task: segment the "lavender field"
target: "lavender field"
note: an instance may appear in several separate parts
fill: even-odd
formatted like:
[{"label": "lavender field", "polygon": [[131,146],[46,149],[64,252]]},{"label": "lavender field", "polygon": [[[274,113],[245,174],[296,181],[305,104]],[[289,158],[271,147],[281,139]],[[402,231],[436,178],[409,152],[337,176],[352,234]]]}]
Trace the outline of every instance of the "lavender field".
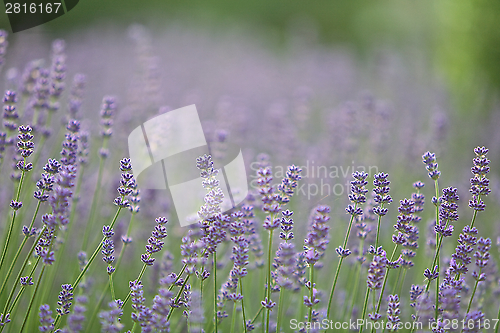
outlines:
[{"label": "lavender field", "polygon": [[[63,40],[37,29],[16,36],[0,31],[0,66],[3,109],[0,142],[0,332],[390,332],[498,332],[500,315],[500,247],[499,113],[493,102],[486,112],[480,98],[468,111],[462,109],[447,82],[432,66],[424,50],[399,51],[382,47],[362,61],[350,48],[318,44],[307,29],[290,34],[279,48],[245,30],[199,30],[175,23],[153,32],[138,24],[121,30],[107,25],[68,33]],[[197,222],[182,228],[169,190],[154,189],[158,179],[134,174],[128,139],[133,129],[158,116],[195,103],[210,153],[192,159],[190,167],[199,169],[199,191],[191,195],[203,203],[193,214]],[[217,161],[229,158],[236,146],[242,150],[249,190],[243,202],[229,210],[223,210],[222,172]]]}]

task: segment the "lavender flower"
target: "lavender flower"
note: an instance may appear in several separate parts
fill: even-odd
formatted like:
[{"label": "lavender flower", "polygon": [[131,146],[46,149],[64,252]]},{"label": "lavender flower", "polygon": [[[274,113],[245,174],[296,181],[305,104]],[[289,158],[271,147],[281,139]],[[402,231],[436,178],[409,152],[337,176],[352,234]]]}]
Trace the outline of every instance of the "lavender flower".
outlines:
[{"label": "lavender flower", "polygon": [[459,216],[457,212],[458,208],[457,202],[459,199],[457,192],[457,188],[449,187],[443,189],[443,195],[438,199],[441,203],[439,207],[439,223],[435,227],[435,232],[445,237],[451,236],[453,231],[453,227],[450,223],[458,220]]},{"label": "lavender flower", "polygon": [[403,246],[401,264],[404,267],[412,267],[413,263],[412,261],[416,254],[415,250],[418,248],[418,244],[419,232],[417,227],[413,225],[414,217],[413,213],[414,213],[415,202],[411,200],[405,199],[400,201],[400,205],[398,209],[399,214],[397,218],[397,222],[394,226],[397,235],[393,235],[392,239],[394,243]]},{"label": "lavender flower", "polygon": [[6,50],[8,45],[8,39],[7,41],[8,34],[4,29],[0,30],[0,69],[2,68],[4,63],[5,59]]},{"label": "lavender flower", "polygon": [[122,172],[121,176],[120,185],[117,190],[120,195],[114,199],[114,204],[121,208],[127,208],[130,206],[130,202],[125,198],[132,193],[136,186],[136,182],[134,178],[132,172],[131,174],[132,168],[131,163],[129,158],[125,158],[120,161],[120,169]]},{"label": "lavender flower", "polygon": [[366,194],[368,191],[365,187],[367,184],[366,178],[368,177],[368,174],[364,172],[354,172],[352,175],[354,179],[351,182],[351,192],[349,195],[349,199],[355,206],[349,205],[346,209],[347,213],[351,215],[357,216],[362,214],[362,209],[358,206],[366,202]]},{"label": "lavender flower", "polygon": [[107,333],[117,333],[121,331],[124,325],[120,323],[120,317],[124,314],[120,307],[124,304],[120,299],[108,303],[110,310],[108,311],[101,311],[99,314],[100,320],[102,327],[102,332]]},{"label": "lavender flower", "polygon": [[147,332],[151,332],[148,329],[147,331],[148,325],[150,330],[150,325],[149,321],[152,316],[152,310],[145,306],[145,299],[143,296],[144,292],[143,291],[143,286],[141,281],[134,280],[136,281],[130,281],[129,285],[131,290],[131,295],[132,307],[134,311],[131,315],[132,320],[138,323],[143,328],[143,332],[145,331],[144,329],[145,327]]},{"label": "lavender flower", "polygon": [[470,333],[477,333],[481,332],[484,327],[484,323],[485,323],[484,319],[485,315],[480,311],[472,311],[468,313],[467,313],[464,319],[464,327],[463,332]]},{"label": "lavender flower", "polygon": [[115,270],[111,263],[113,263],[115,259],[114,254],[114,243],[112,237],[114,236],[114,232],[112,228],[109,226],[103,226],[103,230],[102,232],[105,238],[104,238],[102,242],[103,244],[101,252],[102,252],[103,257],[103,261],[107,263],[108,264],[107,271],[110,276]]},{"label": "lavender flower", "polygon": [[52,310],[51,312],[50,307],[48,304],[44,304],[40,306],[39,311],[40,324],[39,329],[40,332],[51,332],[54,328],[53,324],[54,322],[54,318],[52,318]]},{"label": "lavender flower", "polygon": [[397,294],[395,295],[390,295],[389,294],[388,299],[387,320],[391,323],[389,330],[392,331],[397,330],[397,326],[400,321],[401,320],[399,316],[400,314],[400,304],[398,295]]},{"label": "lavender flower", "polygon": [[384,216],[387,212],[387,208],[383,208],[383,205],[388,204],[392,202],[392,198],[389,194],[390,186],[389,188],[390,182],[387,178],[388,178],[388,174],[381,172],[382,173],[375,174],[373,183],[374,187],[375,196],[374,197],[374,201],[380,205],[373,208],[373,213],[380,216]]},{"label": "lavender flower", "polygon": [[481,272],[487,265],[490,258],[491,239],[487,238],[485,239],[481,237],[477,242],[477,250],[474,255],[475,261],[476,266],[479,268],[479,272],[474,271],[472,275],[476,281],[484,281],[486,277],[486,274]]},{"label": "lavender flower", "polygon": [[198,215],[201,220],[207,220],[222,212],[220,205],[222,204],[224,197],[222,191],[219,187],[219,180],[216,178],[220,170],[214,169],[211,155],[204,155],[197,158],[197,167],[200,171],[200,175],[203,180],[202,185],[207,191],[205,198],[205,204],[199,209]]},{"label": "lavender flower", "polygon": [[304,241],[304,251],[306,260],[309,265],[313,265],[323,256],[327,246],[329,242],[328,232],[330,227],[326,224],[329,220],[330,207],[326,206],[319,206],[314,209],[314,213],[312,217],[312,222],[310,226],[309,231]]},{"label": "lavender flower", "polygon": [[428,151],[422,156],[423,162],[425,165],[426,163],[426,168],[428,172],[429,177],[434,180],[438,179],[441,173],[438,170],[438,165],[436,159],[435,154]]},{"label": "lavender flower", "polygon": [[486,157],[488,150],[484,147],[477,147],[473,150],[476,156],[473,160],[474,165],[471,169],[472,174],[473,172],[474,177],[470,179],[471,186],[470,191],[472,195],[472,199],[469,202],[469,207],[477,211],[484,211],[485,207],[485,203],[483,202],[482,197],[486,196],[492,191],[488,188],[489,184],[489,179],[485,176],[490,170],[489,165],[490,161]]},{"label": "lavender flower", "polygon": [[73,287],[69,284],[63,284],[61,287],[62,289],[59,295],[59,301],[56,303],[61,307],[56,309],[56,310],[60,316],[65,315],[69,313],[70,313],[70,308],[72,304],[73,296]]},{"label": "lavender flower", "polygon": [[75,74],[70,91],[70,94],[68,103],[68,107],[69,117],[73,119],[78,119],[78,113],[82,105],[83,101],[83,97],[86,81],[85,75],[81,74]]},{"label": "lavender flower", "polygon": [[376,290],[382,288],[382,281],[386,272],[386,268],[387,260],[385,251],[384,250],[381,256],[376,255],[370,263],[368,271],[367,284],[369,289]]},{"label": "lavender flower", "polygon": [[20,283],[22,286],[33,285],[33,281],[31,277],[27,276],[25,277],[21,277],[20,279]]},{"label": "lavender flower", "polygon": [[165,243],[161,240],[167,236],[165,225],[168,221],[165,217],[159,217],[155,219],[156,224],[154,229],[151,234],[151,237],[148,238],[148,242],[146,246],[146,253],[142,254],[141,257],[142,262],[149,266],[152,266],[155,260],[152,256],[153,253],[159,252],[162,248]]},{"label": "lavender flower", "polygon": [[[32,129],[29,125],[25,126],[21,125],[18,130],[19,130],[17,147],[20,154],[24,159],[32,155],[35,146],[33,142],[34,137],[31,133]],[[26,171],[30,171],[33,166],[31,163],[25,164],[25,162],[16,164],[19,170]]]},{"label": "lavender flower", "polygon": [[117,108],[116,99],[111,96],[105,96],[103,99],[100,113],[101,119],[101,124],[102,128],[101,135],[104,137],[110,137],[113,132],[112,128],[113,124],[113,118]]},{"label": "lavender flower", "polygon": [[452,254],[452,258],[450,261],[450,272],[458,275],[462,274],[466,274],[468,270],[467,265],[472,262],[471,255],[477,242],[477,236],[478,232],[475,227],[465,226],[459,236],[458,240],[458,244],[455,249],[455,253]]},{"label": "lavender flower", "polygon": [[170,327],[170,323],[167,319],[168,315],[171,310],[171,308],[173,293],[166,287],[176,280],[175,276],[171,277],[167,277],[160,280],[160,289],[158,290],[158,294],[154,297],[153,302],[151,309],[153,313],[151,322],[154,329],[158,330],[160,332],[168,332]]},{"label": "lavender flower", "polygon": [[99,151],[100,158],[107,158],[109,154],[109,151],[107,147],[107,141],[111,136],[113,132],[112,125],[113,127],[113,118],[117,108],[116,101],[114,97],[109,96],[105,96],[102,102],[100,114],[101,118],[100,123],[102,127],[101,134],[103,138],[103,144]]},{"label": "lavender flower", "polygon": [[72,313],[68,316],[67,323],[67,331],[73,333],[77,333],[82,331],[86,320],[85,315],[86,309],[85,305],[88,301],[87,297],[82,295],[76,297],[76,301]]},{"label": "lavender flower", "polygon": [[10,132],[14,132],[17,128],[17,122],[19,116],[16,109],[17,97],[15,91],[7,90],[3,98],[4,107],[3,108],[3,126]]},{"label": "lavender flower", "polygon": [[49,105],[49,111],[57,111],[59,108],[58,100],[63,92],[65,86],[64,81],[66,74],[66,57],[64,53],[65,47],[65,42],[59,38],[52,43],[52,58],[50,72],[50,79],[49,94],[50,98]]},{"label": "lavender flower", "polygon": [[414,208],[414,216],[413,223],[417,223],[421,221],[421,217],[418,214],[422,212],[424,208],[425,198],[425,197],[421,192],[420,194],[420,189],[424,187],[424,183],[418,181],[413,184],[413,187],[418,191],[411,194],[411,200],[415,203]]}]

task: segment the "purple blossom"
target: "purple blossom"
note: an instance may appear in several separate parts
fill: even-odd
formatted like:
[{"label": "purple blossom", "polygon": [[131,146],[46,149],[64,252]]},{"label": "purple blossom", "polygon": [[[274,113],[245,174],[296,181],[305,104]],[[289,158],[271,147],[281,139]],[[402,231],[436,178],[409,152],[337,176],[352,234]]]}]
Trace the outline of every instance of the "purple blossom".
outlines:
[{"label": "purple blossom", "polygon": [[40,324],[39,329],[40,332],[51,332],[54,328],[53,324],[54,322],[54,318],[52,318],[52,310],[51,312],[50,307],[48,304],[44,304],[40,306],[39,311]]},{"label": "purple blossom", "polygon": [[488,151],[485,147],[477,147],[473,150],[476,156],[473,160],[474,166],[470,169],[474,176],[470,180],[471,188],[470,186],[470,191],[472,195],[472,199],[469,202],[469,207],[477,211],[484,211],[485,207],[485,204],[481,197],[487,196],[491,191],[488,187],[489,185],[489,179],[485,177],[490,170],[489,166],[490,160],[486,158]]},{"label": "purple blossom", "polygon": [[438,165],[437,163],[435,154],[428,151],[422,156],[423,162],[426,166],[426,168],[428,172],[429,177],[434,180],[438,179],[441,173],[438,170]]},{"label": "purple blossom", "polygon": [[102,127],[101,135],[106,138],[111,136],[113,132],[112,128],[113,124],[113,118],[117,108],[116,98],[111,96],[105,96],[102,102],[100,114],[101,118],[100,123]]},{"label": "purple blossom", "polygon": [[367,284],[369,289],[376,290],[382,288],[382,281],[386,273],[386,267],[387,261],[385,251],[382,256],[375,255],[370,263],[368,271]]},{"label": "purple blossom", "polygon": [[4,106],[3,109],[3,126],[10,132],[14,132],[17,128],[17,121],[19,117],[16,108],[17,99],[16,92],[10,90],[6,90],[3,99]]},{"label": "purple blossom", "polygon": [[161,240],[167,236],[165,224],[169,221],[164,217],[159,217],[155,219],[156,224],[151,234],[151,237],[148,238],[148,242],[145,247],[146,249],[146,253],[142,254],[141,257],[142,262],[149,266],[153,265],[155,259],[151,255],[161,250],[164,244],[165,243]]},{"label": "purple blossom", "polygon": [[120,322],[120,318],[123,314],[123,311],[121,309],[123,303],[120,299],[108,303],[110,310],[106,311],[101,311],[99,314],[101,324],[101,328],[102,332],[107,333],[118,333],[122,330],[123,326]]},{"label": "purple blossom", "polygon": [[330,227],[326,224],[329,220],[330,207],[321,205],[313,209],[312,219],[307,236],[304,241],[304,251],[307,263],[310,265],[314,265],[323,255],[329,242],[329,237],[328,232]]},{"label": "purple blossom", "polygon": [[399,298],[397,294],[393,295],[389,295],[387,301],[388,299],[387,317],[388,321],[392,324],[392,327],[397,327],[397,326],[400,321],[401,320],[399,316],[400,314],[400,303]]},{"label": "purple blossom", "polygon": [[69,284],[64,284],[61,286],[61,290],[62,289],[58,297],[59,301],[57,303],[60,307],[56,309],[56,310],[60,316],[65,315],[69,313],[70,313],[70,308],[72,304],[73,298],[73,287]]}]

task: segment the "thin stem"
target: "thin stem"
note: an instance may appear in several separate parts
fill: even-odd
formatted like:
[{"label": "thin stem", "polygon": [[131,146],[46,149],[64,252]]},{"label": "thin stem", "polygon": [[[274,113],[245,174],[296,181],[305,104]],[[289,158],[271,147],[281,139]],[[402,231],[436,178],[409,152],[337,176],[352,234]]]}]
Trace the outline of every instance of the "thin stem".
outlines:
[{"label": "thin stem", "polygon": [[[379,237],[381,221],[382,215],[378,215],[378,219],[377,228],[376,238],[375,249],[379,248],[378,247],[379,241]],[[384,205],[384,203],[381,203],[380,208],[382,209]]]},{"label": "thin stem", "polygon": [[[271,301],[271,263],[272,249],[273,233],[274,229],[270,229],[269,232],[268,253],[267,277],[267,302],[270,303]],[[270,316],[270,312],[271,310],[268,306],[266,313],[267,313],[266,320],[266,333],[269,333]],[[272,221],[272,216],[271,219]]]},{"label": "thin stem", "polygon": [[[88,245],[90,234],[90,230],[94,229],[93,227],[95,218],[96,208],[101,190],[101,185],[103,173],[105,159],[101,155],[100,158],[97,181],[92,200],[89,217],[86,225],[86,229],[84,235],[82,248],[85,252]],[[106,136],[103,140],[102,148],[106,148],[107,143]]]},{"label": "thin stem", "polygon": [[[96,305],[92,314],[88,319],[88,323],[89,323],[85,332],[89,333],[92,326],[93,321],[97,314],[101,306],[107,292],[110,287],[110,283],[106,284],[105,285],[103,291]],[[128,244],[129,243],[124,243],[120,251],[115,268],[115,272],[117,271],[120,265],[125,249]],[[113,297],[113,301],[117,298]]]},{"label": "thin stem", "polygon": [[[15,265],[19,256],[23,249],[29,237],[25,236],[21,244],[12,261],[3,283],[0,289],[0,295],[2,295],[9,279],[13,271]],[[28,229],[29,229],[30,232],[33,227],[36,217],[38,213],[41,202],[39,201],[38,201],[35,212],[33,216],[32,220]],[[24,269],[25,265],[24,264],[22,269]],[[42,194],[43,196],[44,191],[43,189]],[[31,251],[30,256],[32,252],[33,251]]]},{"label": "thin stem", "polygon": [[253,324],[261,313],[264,308],[264,306],[261,306],[259,309],[259,310],[256,314],[251,321],[251,324]]},{"label": "thin stem", "polygon": [[[243,320],[244,332],[246,333],[247,331],[246,319],[245,312],[244,302],[244,298],[243,297],[241,301],[242,303],[242,314]],[[240,285],[240,294],[243,295],[243,288],[242,279],[241,277],[239,281]],[[279,325],[278,327],[278,333],[279,331]]]},{"label": "thin stem", "polygon": [[[384,279],[382,286],[378,303],[376,308],[376,312],[378,313],[380,309],[381,304],[384,292],[388,277],[388,274],[390,270],[388,268],[385,274]],[[390,261],[394,261],[394,260],[399,244],[396,244],[391,255],[391,257]]]},{"label": "thin stem", "polygon": [[405,279],[407,271],[407,268],[404,268],[403,270],[403,274],[396,294],[399,295],[401,295],[401,291],[404,284]]},{"label": "thin stem", "polygon": [[[0,261],[0,269],[3,267],[4,263],[9,247],[15,222],[17,212],[18,211],[14,210],[7,234],[3,249],[2,254]],[[15,201],[18,202],[19,200],[21,190],[22,186],[25,176],[25,171],[21,171],[21,177],[20,181],[18,185]],[[26,164],[26,158],[24,158],[24,164]]]},{"label": "thin stem", "polygon": [[[344,257],[341,257],[339,260],[333,283],[331,289],[327,311],[327,319],[331,318],[330,317],[331,305],[333,298],[334,293],[340,271]],[[350,221],[347,230],[343,245],[343,249],[345,249],[346,248],[352,225],[354,219],[354,215],[351,215]],[[355,211],[357,207],[357,203],[356,202],[354,208]]]},{"label": "thin stem", "polygon": [[[362,318],[363,322],[366,314],[366,312],[368,301],[369,296],[370,292],[370,289],[367,285],[367,288],[364,303],[362,314],[361,320]],[[361,325],[361,327],[359,329],[359,333],[362,332],[363,328],[363,325]]]},{"label": "thin stem", "polygon": [[[30,249],[30,251],[26,257],[15,281],[19,281],[26,266],[39,240],[42,236],[44,231],[45,231],[45,225],[44,227]],[[12,299],[13,295],[15,291],[15,285],[11,290],[7,301],[5,304],[3,313],[7,313],[11,312],[14,306],[13,304],[12,308],[8,311],[7,311],[9,304]],[[29,277],[32,277],[40,259],[40,257],[38,257],[35,264],[34,265],[30,274]],[[25,288],[24,289],[24,285],[20,290],[16,299],[21,295]],[[1,333],[1,328],[0,331]]]},{"label": "thin stem", "polygon": [[[435,319],[437,322],[437,320],[439,313],[438,301],[439,291],[439,277],[440,265],[439,250],[436,255],[437,261],[437,269],[438,275],[436,279],[436,288],[435,309]],[[439,190],[438,179],[435,179],[435,192],[436,198],[439,198]],[[438,224],[439,218],[439,206],[436,206],[436,225]],[[434,265],[430,268],[433,269]],[[436,234],[436,239],[437,237],[437,232]]]},{"label": "thin stem", "polygon": [[310,299],[311,305],[309,309],[309,314],[308,319],[309,323],[312,323],[312,314],[313,306],[314,288],[314,265],[313,263],[310,267]]},{"label": "thin stem", "polygon": [[[136,280],[136,281],[140,281],[141,280],[144,273],[148,265],[144,264],[138,277]],[[121,307],[123,309],[130,298],[131,296],[131,292],[130,290],[126,297]]]},{"label": "thin stem", "polygon": [[109,287],[111,291],[112,299],[113,301],[117,299],[116,298],[114,288],[112,276],[112,274],[108,274],[109,278]]},{"label": "thin stem", "polygon": [[232,316],[231,327],[230,332],[233,333],[234,331],[236,320],[236,311],[237,305],[235,300],[233,303],[233,311]]},{"label": "thin stem", "polygon": [[[476,291],[479,281],[480,280],[476,280],[471,296],[469,301],[467,309],[466,314],[469,313]],[[480,268],[478,276],[482,275],[481,274],[482,268]]]},{"label": "thin stem", "polygon": [[[90,266],[99,252],[101,251],[105,237],[103,237],[103,238],[95,250],[85,266],[83,268],[73,284],[72,285],[73,289],[75,290],[87,271]],[[122,207],[119,207],[116,212],[110,225],[110,228],[113,228],[121,211]],[[61,314],[57,314],[57,315],[54,322],[54,328],[57,329],[57,326],[61,318]]]},{"label": "thin stem", "polygon": [[214,251],[213,254],[213,271],[214,275],[213,284],[214,289],[213,291],[214,295],[213,299],[214,303],[214,318],[215,324],[214,322],[215,328],[215,332],[217,333],[218,331],[218,327],[217,308],[217,260],[216,251]]},{"label": "thin stem", "polygon": [[350,307],[348,313],[343,315],[343,317],[344,319],[346,315],[350,316],[347,318],[351,318],[351,317],[357,297],[359,282],[360,277],[361,273],[362,264],[360,263],[357,267],[357,269],[355,281],[353,288],[353,294]]},{"label": "thin stem", "polygon": [[495,333],[498,333],[499,332],[500,314],[500,306],[498,312],[497,316],[497,320],[495,326]]},{"label": "thin stem", "polygon": [[277,323],[277,327],[276,332],[280,332],[281,328],[281,319],[283,307],[283,287],[281,287],[279,293],[278,310]]},{"label": "thin stem", "polygon": [[[188,275],[184,281],[175,298],[175,299],[174,303],[177,304],[182,293],[186,285],[188,280],[189,280],[190,275]],[[171,308],[167,317],[167,321],[169,321],[171,316],[173,312],[176,308],[171,307]]]},{"label": "thin stem", "polygon": [[48,265],[43,265],[41,272],[39,277],[33,294],[28,307],[22,326],[20,330],[21,333],[22,333],[23,330],[26,324],[32,307],[38,290],[42,280],[45,269],[47,266]]}]

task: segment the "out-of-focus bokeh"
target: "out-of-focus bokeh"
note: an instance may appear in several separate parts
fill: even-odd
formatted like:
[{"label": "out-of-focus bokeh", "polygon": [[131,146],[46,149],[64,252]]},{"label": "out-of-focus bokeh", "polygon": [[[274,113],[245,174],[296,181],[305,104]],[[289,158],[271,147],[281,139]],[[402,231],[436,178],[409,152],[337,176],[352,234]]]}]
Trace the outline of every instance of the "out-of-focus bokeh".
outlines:
[{"label": "out-of-focus bokeh", "polygon": [[[58,36],[75,30],[97,25],[127,26],[134,21],[158,29],[172,22],[182,22],[188,26],[203,29],[244,29],[270,39],[276,48],[287,41],[290,34],[301,30],[304,38],[335,45],[341,45],[357,50],[357,55],[365,58],[373,57],[373,50],[388,46],[405,50],[410,53],[422,50],[437,71],[462,99],[459,104],[469,111],[475,107],[474,112],[491,110],[485,107],[477,109],[476,99],[500,88],[500,18],[500,3],[494,0],[474,1],[431,0],[413,1],[330,1],[264,0],[244,1],[218,0],[204,1],[160,0],[138,1],[129,0],[111,1],[86,0],[80,2],[76,8],[59,19],[44,25],[43,30]],[[7,28],[6,14],[1,14],[0,25]]]}]

